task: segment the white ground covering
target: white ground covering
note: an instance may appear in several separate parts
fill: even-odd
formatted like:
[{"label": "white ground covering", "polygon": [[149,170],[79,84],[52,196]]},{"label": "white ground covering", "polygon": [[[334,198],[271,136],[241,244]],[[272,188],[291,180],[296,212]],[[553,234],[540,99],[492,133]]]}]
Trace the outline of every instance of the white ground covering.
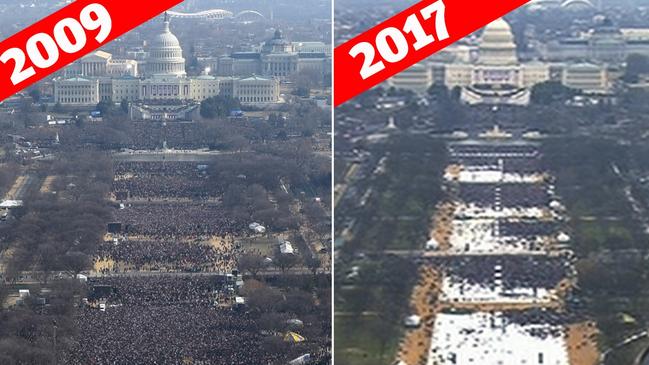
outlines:
[{"label": "white ground covering", "polygon": [[475,219],[459,220],[457,219],[452,222],[453,227],[449,242],[451,247],[451,251],[455,253],[480,254],[511,254],[538,251],[543,242],[544,237],[538,236],[530,240],[519,237],[499,237],[498,231],[498,225],[496,219]]},{"label": "white ground covering", "polygon": [[461,183],[538,183],[543,181],[543,176],[540,174],[529,174],[507,173],[496,170],[464,170],[455,175],[449,173],[445,174],[445,179],[451,181],[455,180]]},{"label": "white ground covering", "polygon": [[[428,365],[569,365],[569,359],[565,339],[565,330],[551,325],[530,325],[504,324],[504,319],[501,314],[492,314],[480,312],[472,314],[440,314],[436,317],[433,336]],[[529,331],[547,331],[547,336],[535,337]],[[553,329],[558,333],[551,333]]]},{"label": "white ground covering", "polygon": [[504,158],[532,158],[538,156],[538,153],[534,152],[530,153],[520,152],[513,152],[509,153],[495,152],[453,152],[449,155],[456,158],[460,158],[465,157],[465,158],[476,157]]},{"label": "white ground covering", "polygon": [[491,280],[488,285],[484,285],[472,284],[465,280],[460,281],[459,278],[447,276],[443,281],[442,294],[441,299],[448,302],[473,303],[532,304],[542,304],[550,302],[553,297],[551,292],[544,288],[535,288],[523,287],[506,289],[498,279]]},{"label": "white ground covering", "polygon": [[498,209],[481,207],[474,204],[466,204],[462,203],[457,206],[455,213],[457,217],[464,218],[517,218],[538,219],[542,218],[547,214],[551,214],[548,208],[542,207],[505,207]]}]

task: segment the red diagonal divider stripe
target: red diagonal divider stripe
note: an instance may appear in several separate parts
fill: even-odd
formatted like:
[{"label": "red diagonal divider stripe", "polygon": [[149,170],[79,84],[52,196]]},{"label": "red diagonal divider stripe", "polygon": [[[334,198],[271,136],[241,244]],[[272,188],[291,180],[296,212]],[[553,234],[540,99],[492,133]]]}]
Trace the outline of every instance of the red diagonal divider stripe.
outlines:
[{"label": "red diagonal divider stripe", "polygon": [[[451,44],[474,32],[508,13],[529,2],[529,0],[443,0],[446,7],[445,15],[449,38],[439,41],[435,27],[435,14],[429,20],[423,20],[420,14],[421,10],[438,1],[436,0],[424,0],[334,49],[334,105],[338,106],[359,94],[373,87]],[[376,45],[376,35],[385,28],[392,27],[402,30],[406,20],[411,14],[416,14],[427,34],[433,35],[436,41],[415,52],[413,45],[415,41],[413,34],[404,34],[409,43],[409,51],[405,59],[395,63],[384,62],[386,69],[364,80],[360,77],[360,72],[364,59],[362,54],[354,58],[348,53],[357,44],[364,41]],[[374,60],[381,60],[378,51]]]},{"label": "red diagonal divider stripe", "polygon": [[[40,33],[45,33],[53,36],[54,27],[61,19],[68,18],[79,20],[82,9],[91,4],[99,4],[105,7],[111,15],[112,21],[112,29],[107,39],[100,43],[96,41],[95,36],[99,31],[87,31],[87,43],[81,50],[73,54],[69,54],[61,50],[58,62],[54,65],[46,69],[35,68],[37,74],[14,86],[10,79],[14,69],[14,62],[10,61],[6,64],[0,63],[0,101],[39,81],[129,31],[184,1],[182,0],[167,0],[145,1],[123,0],[78,0],[16,34],[6,39],[0,43],[0,54],[11,48],[19,48],[25,51],[27,40],[35,34]],[[25,67],[34,66],[27,56]]]}]

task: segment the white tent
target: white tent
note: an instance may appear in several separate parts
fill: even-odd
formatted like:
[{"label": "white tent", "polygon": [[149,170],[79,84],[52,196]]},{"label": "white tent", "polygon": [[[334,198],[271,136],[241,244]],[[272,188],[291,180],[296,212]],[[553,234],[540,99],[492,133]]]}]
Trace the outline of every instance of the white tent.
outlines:
[{"label": "white tent", "polygon": [[408,328],[416,328],[420,326],[421,324],[421,317],[417,315],[409,315],[404,321],[404,325]]},{"label": "white tent", "polygon": [[283,254],[293,254],[295,253],[294,249],[292,245],[289,241],[286,241],[280,244],[280,252]]},{"label": "white tent", "polygon": [[562,243],[566,243],[566,242],[570,241],[570,236],[563,232],[562,232],[558,234],[557,239],[558,241]]},{"label": "white tent", "polygon": [[289,365],[301,365],[308,364],[308,363],[311,359],[311,355],[309,354],[305,354],[289,362]]},{"label": "white tent", "polygon": [[437,250],[439,246],[438,241],[433,238],[429,238],[431,239],[426,242],[426,250]]}]

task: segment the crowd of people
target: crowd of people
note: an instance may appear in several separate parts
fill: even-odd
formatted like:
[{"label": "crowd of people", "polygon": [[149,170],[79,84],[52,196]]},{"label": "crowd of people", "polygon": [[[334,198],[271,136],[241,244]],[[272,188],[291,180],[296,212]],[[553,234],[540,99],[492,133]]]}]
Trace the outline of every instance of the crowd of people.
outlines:
[{"label": "crowd of people", "polygon": [[[61,143],[65,145],[78,145],[89,144],[98,145],[108,149],[116,149],[125,148],[139,150],[150,150],[161,149],[165,147],[179,149],[197,149],[210,147],[215,141],[214,135],[206,132],[205,125],[194,122],[173,122],[165,123],[146,121],[139,122],[122,121],[111,124],[102,122],[96,123],[87,123],[80,126],[74,123],[65,126],[59,131]],[[41,143],[54,141],[56,131],[52,129],[44,129],[49,133],[39,135],[29,134],[28,136]]]},{"label": "crowd of people", "polygon": [[97,278],[89,278],[88,285],[90,289],[89,300],[94,301],[104,300],[110,305],[141,306],[165,306],[183,304],[194,306],[208,306],[214,302],[217,294],[225,289],[228,283],[226,276],[214,275],[187,275],[159,274],[161,275],[125,276],[112,276]]},{"label": "crowd of people", "polygon": [[467,204],[472,204],[482,207],[492,207],[498,205],[504,207],[543,207],[548,205],[551,199],[546,186],[543,184],[462,184],[459,189],[459,196],[462,201]]},{"label": "crowd of people", "polygon": [[[575,255],[569,250],[557,251],[543,255],[527,253],[531,251],[548,253],[545,241],[557,236],[561,223],[560,217],[553,215],[523,218],[507,214],[484,218],[474,219],[458,216],[456,211],[454,236],[460,236],[465,239],[467,247],[482,246],[492,248],[487,255],[438,256],[424,259],[424,263],[438,269],[449,283],[445,290],[456,290],[460,293],[443,293],[448,297],[459,296],[463,302],[471,302],[473,295],[480,300],[493,297],[493,303],[505,302],[512,297],[519,296],[522,300],[532,296],[532,303],[541,303],[544,297],[541,293],[558,292],[562,289],[570,289],[565,285],[575,277]],[[510,209],[509,213],[521,208],[544,209],[552,206],[551,202],[558,199],[547,180],[540,182],[502,183],[460,183],[454,188],[461,203],[495,211]],[[532,144],[466,144],[460,143],[449,146],[451,163],[486,171],[493,170],[523,174],[543,173],[538,147]],[[536,338],[564,338],[566,325],[584,320],[584,312],[570,300],[570,291],[561,292],[563,311],[552,310],[542,306],[527,310],[513,310],[502,307],[497,314],[477,312],[489,318],[488,329],[492,330],[499,326],[506,327],[512,324],[522,326],[529,335]],[[507,254],[512,247],[521,247],[527,251],[517,255]],[[472,341],[485,331],[477,330],[477,334],[467,334]],[[486,345],[485,354],[489,351]],[[441,337],[448,336],[445,332]]]},{"label": "crowd of people", "polygon": [[226,276],[184,276],[160,275],[142,277],[113,277],[88,280],[91,302],[101,301],[107,304],[105,311],[89,306],[81,307],[75,320],[78,334],[60,357],[60,363],[73,365],[92,364],[181,364],[185,363],[219,365],[246,364],[282,365],[299,356],[308,353],[315,359],[328,356],[328,341],[326,337],[317,335],[304,342],[296,343],[284,339],[281,333],[264,332],[260,317],[252,313],[219,308],[214,300],[232,284]]},{"label": "crowd of people", "polygon": [[104,242],[98,246],[97,260],[111,260],[128,266],[132,269],[137,271],[145,269],[150,270],[183,271],[214,271],[223,272],[228,271],[235,267],[236,263],[235,253],[231,246],[218,246],[199,241],[157,240],[143,240],[128,239],[115,242]]},{"label": "crowd of people", "polygon": [[[238,259],[243,249],[235,244],[235,238],[250,235],[248,204],[231,199],[229,209],[223,201],[224,189],[218,180],[210,177],[210,166],[201,162],[153,162],[115,161],[112,190],[117,200],[110,225],[112,239],[99,244],[95,259],[95,268],[105,275],[88,278],[88,302],[78,308],[74,319],[77,333],[63,348],[58,362],[68,364],[190,364],[231,365],[236,364],[283,365],[304,354],[311,354],[312,360],[330,359],[330,331],[318,314],[304,315],[304,342],[287,341],[282,330],[267,331],[265,314],[250,309],[243,311],[236,310],[235,298],[241,295],[234,277],[226,274],[236,272]],[[207,135],[191,123],[146,124],[130,123],[128,140],[120,142],[122,148],[145,149],[161,148],[163,140],[169,148],[179,149],[204,147],[209,143]],[[241,205],[240,214],[232,214],[233,207]],[[305,297],[312,298],[312,292],[306,292]],[[267,200],[265,190],[260,196]],[[281,316],[296,314],[282,312]]]},{"label": "crowd of people", "polygon": [[553,289],[558,287],[560,281],[570,276],[570,263],[565,257],[559,256],[548,257],[536,255],[517,255],[503,256],[493,255],[491,256],[464,256],[438,257],[430,259],[430,263],[444,271],[455,282],[462,282],[489,287],[495,286],[496,279],[504,289],[530,288],[536,288]]},{"label": "crowd of people", "polygon": [[182,237],[188,239],[196,239],[206,236],[219,236],[224,237],[229,234],[240,234],[246,231],[246,223],[241,220],[229,216],[218,203],[172,202],[164,202],[160,203],[130,204],[123,209],[117,210],[114,217],[116,221],[122,223],[129,235],[142,235],[158,239],[172,239]]},{"label": "crowd of people", "polygon": [[207,171],[207,165],[195,162],[129,162],[123,161],[114,164],[115,178],[113,182],[113,192],[127,192],[130,199],[150,199],[163,197],[167,199],[204,199],[221,196],[224,189],[212,180],[208,180]]},{"label": "crowd of people", "polygon": [[133,122],[131,127],[132,131],[132,145],[128,148],[137,149],[159,149],[163,147],[163,143],[166,142],[168,148],[183,149],[194,149],[205,148],[214,143],[214,138],[207,133],[204,125],[194,122],[182,122],[154,123],[146,122]]}]

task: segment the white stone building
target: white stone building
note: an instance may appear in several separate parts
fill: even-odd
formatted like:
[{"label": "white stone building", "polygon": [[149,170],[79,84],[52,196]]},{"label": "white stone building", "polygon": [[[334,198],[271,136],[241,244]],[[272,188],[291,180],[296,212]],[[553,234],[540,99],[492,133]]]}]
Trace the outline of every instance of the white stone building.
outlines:
[{"label": "white stone building", "polygon": [[131,102],[140,101],[200,101],[219,95],[228,95],[239,99],[243,104],[267,104],[280,102],[279,81],[276,77],[255,77],[256,69],[246,67],[247,76],[227,77],[215,77],[207,75],[196,77],[186,77],[185,63],[180,43],[170,29],[169,19],[165,17],[163,30],[151,41],[148,57],[143,63],[146,77],[138,79],[138,62],[133,60],[113,60],[111,54],[100,51],[94,53],[71,65],[65,70],[64,75],[76,75],[72,77],[64,77],[54,81],[54,101],[63,105],[91,106],[103,101],[118,103],[124,100]]},{"label": "white stone building", "polygon": [[266,77],[277,77],[281,79],[289,78],[301,72],[307,72],[319,75],[323,78],[331,74],[331,46],[321,42],[290,42],[285,39],[281,31],[277,30],[272,38],[267,41],[257,49],[246,52],[236,52],[224,57],[220,57],[216,63],[216,74],[220,76],[246,76],[254,73]]},{"label": "white stone building", "polygon": [[442,83],[450,89],[457,87],[462,89],[461,99],[467,104],[502,104],[527,105],[530,101],[531,89],[534,85],[548,81],[558,81],[567,86],[589,93],[607,93],[611,87],[610,76],[605,65],[594,65],[551,63],[537,61],[533,62],[520,62],[518,58],[512,30],[508,23],[501,18],[485,27],[476,52],[469,46],[453,46],[462,52],[451,51],[418,64],[390,79],[387,85],[412,90],[421,94],[435,83]]},{"label": "white stone building", "polygon": [[63,105],[82,105],[95,104],[99,103],[99,83],[98,79],[88,79],[77,77],[58,81],[58,87],[55,87],[54,97],[57,102]]},{"label": "white stone building", "polygon": [[134,60],[124,59],[113,59],[111,54],[103,51],[96,51],[83,57],[70,65],[64,71],[65,78],[80,77],[95,77],[108,75],[117,77],[127,75],[134,76],[138,76],[138,62]]},{"label": "white stone building", "polygon": [[649,28],[618,28],[609,18],[603,18],[590,30],[571,37],[550,40],[546,42],[537,42],[535,46],[544,60],[556,62],[564,62],[571,61],[622,64],[630,54],[639,54],[649,56]]}]

